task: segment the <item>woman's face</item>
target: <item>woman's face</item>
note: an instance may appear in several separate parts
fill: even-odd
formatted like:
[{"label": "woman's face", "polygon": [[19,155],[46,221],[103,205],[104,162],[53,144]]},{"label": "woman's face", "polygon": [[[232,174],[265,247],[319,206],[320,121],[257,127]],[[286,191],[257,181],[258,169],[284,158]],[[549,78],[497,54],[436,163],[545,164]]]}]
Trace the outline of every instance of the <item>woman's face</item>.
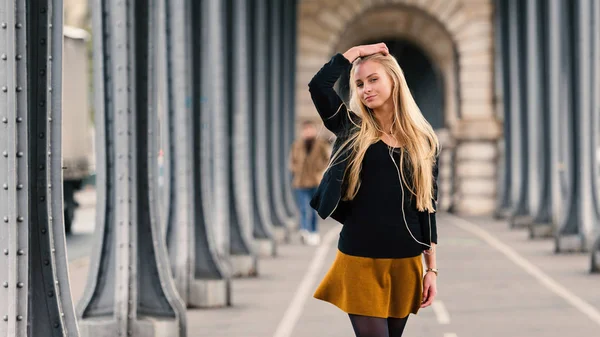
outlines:
[{"label": "woman's face", "polygon": [[382,106],[390,100],[392,91],[392,81],[385,71],[384,67],[380,63],[370,60],[368,60],[358,65],[355,69],[355,80],[358,98],[359,97],[364,105],[371,109],[376,109]]}]

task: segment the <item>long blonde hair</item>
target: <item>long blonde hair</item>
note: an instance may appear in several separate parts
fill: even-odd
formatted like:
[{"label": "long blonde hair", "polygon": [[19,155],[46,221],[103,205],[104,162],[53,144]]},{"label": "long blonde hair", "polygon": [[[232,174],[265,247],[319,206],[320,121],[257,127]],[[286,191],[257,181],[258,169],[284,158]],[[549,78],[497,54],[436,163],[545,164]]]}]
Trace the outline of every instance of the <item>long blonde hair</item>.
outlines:
[{"label": "long blonde hair", "polygon": [[[354,60],[350,75],[350,99],[348,113],[348,117],[356,126],[348,139],[332,157],[331,166],[339,158],[342,152],[351,149],[350,160],[345,171],[346,189],[343,198],[351,201],[356,195],[360,187],[360,174],[364,157],[368,147],[379,140],[383,132],[381,127],[370,109],[364,105],[358,95],[354,75],[356,67],[367,60],[371,60],[379,63],[383,66],[393,85],[391,96],[393,100],[394,111],[392,127],[392,136],[403,145],[404,151],[400,151],[400,162],[398,167],[402,182],[416,198],[416,206],[419,211],[427,211],[431,213],[435,211],[433,203],[433,168],[439,149],[439,141],[433,129],[422,114],[413,97],[407,84],[403,73],[396,59],[389,54],[385,56],[379,53]],[[408,160],[412,174],[407,174],[404,169],[404,160]],[[355,122],[356,118],[352,118],[352,113],[360,116],[359,122]],[[410,177],[412,183],[406,183]],[[409,158],[404,158],[406,152]]]}]

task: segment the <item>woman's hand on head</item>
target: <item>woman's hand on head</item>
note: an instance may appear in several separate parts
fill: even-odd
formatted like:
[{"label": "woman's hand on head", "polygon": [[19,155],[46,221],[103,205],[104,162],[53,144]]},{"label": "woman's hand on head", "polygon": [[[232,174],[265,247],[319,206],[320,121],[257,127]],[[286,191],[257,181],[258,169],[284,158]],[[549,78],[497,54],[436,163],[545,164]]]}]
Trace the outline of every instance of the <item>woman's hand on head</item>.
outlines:
[{"label": "woman's hand on head", "polygon": [[385,55],[389,54],[389,50],[385,43],[375,43],[377,44],[362,45],[356,46],[351,48],[343,54],[351,63],[359,57],[369,56],[374,54],[381,53]]}]

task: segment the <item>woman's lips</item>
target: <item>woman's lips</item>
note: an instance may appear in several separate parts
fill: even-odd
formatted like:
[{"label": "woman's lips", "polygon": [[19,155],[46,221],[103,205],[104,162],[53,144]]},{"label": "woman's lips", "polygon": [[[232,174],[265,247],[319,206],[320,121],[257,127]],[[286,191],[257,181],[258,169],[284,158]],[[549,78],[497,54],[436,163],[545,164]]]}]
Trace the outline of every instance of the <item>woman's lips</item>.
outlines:
[{"label": "woman's lips", "polygon": [[374,99],[376,95],[371,95],[373,96],[367,96],[365,99],[366,101],[370,101]]}]

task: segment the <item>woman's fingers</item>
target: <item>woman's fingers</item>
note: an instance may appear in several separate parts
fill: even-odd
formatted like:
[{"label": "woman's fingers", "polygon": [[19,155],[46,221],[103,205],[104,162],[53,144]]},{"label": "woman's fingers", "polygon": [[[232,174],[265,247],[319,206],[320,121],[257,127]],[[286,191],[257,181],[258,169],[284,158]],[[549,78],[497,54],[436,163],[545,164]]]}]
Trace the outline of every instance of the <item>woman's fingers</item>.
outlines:
[{"label": "woman's fingers", "polygon": [[390,52],[389,51],[385,43],[375,43],[377,44],[364,45],[360,46],[360,55],[361,57],[370,55],[378,53],[382,53],[382,54],[386,55]]}]

